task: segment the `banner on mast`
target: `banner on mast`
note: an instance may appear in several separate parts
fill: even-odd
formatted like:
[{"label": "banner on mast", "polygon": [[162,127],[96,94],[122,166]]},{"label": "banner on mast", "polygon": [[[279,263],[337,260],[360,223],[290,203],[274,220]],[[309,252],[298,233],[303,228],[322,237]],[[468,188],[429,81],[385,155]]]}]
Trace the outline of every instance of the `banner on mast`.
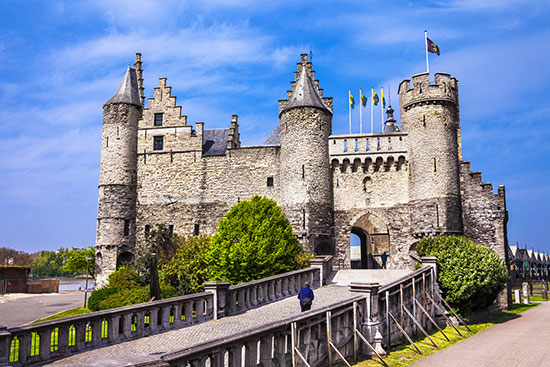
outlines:
[{"label": "banner on mast", "polygon": [[438,46],[431,40],[428,37],[427,39],[427,51],[431,53],[436,53],[439,57],[440,53],[440,50]]}]

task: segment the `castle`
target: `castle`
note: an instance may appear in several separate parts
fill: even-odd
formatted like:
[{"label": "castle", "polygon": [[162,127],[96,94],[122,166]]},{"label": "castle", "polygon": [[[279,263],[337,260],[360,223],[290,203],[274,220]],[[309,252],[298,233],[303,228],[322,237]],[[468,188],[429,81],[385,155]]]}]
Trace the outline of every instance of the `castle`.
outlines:
[{"label": "castle", "polygon": [[[401,121],[401,130],[393,117],[390,105],[383,133],[332,135],[332,97],[325,97],[306,54],[301,56],[286,100],[279,100],[279,124],[261,146],[241,146],[237,114],[233,115],[228,129],[206,129],[202,121],[190,126],[164,77],[145,107],[141,55],[137,54],[134,68],[129,67],[117,92],[104,106],[96,248],[96,271],[98,284],[103,284],[120,263],[132,261],[145,250],[145,235],[155,224],[165,224],[176,234],[191,235],[215,232],[219,221],[235,203],[258,194],[274,199],[282,208],[306,251],[334,255],[334,268],[380,268],[380,253],[388,253],[388,268],[412,268],[415,243],[422,237],[445,234],[464,234],[479,244],[492,248],[501,258],[507,260],[507,214],[504,186],[499,186],[495,196],[491,183],[482,182],[481,172],[471,172],[469,162],[462,159],[458,82],[448,74],[436,73],[434,85],[430,83],[428,73],[418,74],[400,83],[398,92]],[[356,234],[361,240],[360,256],[351,257],[350,234]]]}]

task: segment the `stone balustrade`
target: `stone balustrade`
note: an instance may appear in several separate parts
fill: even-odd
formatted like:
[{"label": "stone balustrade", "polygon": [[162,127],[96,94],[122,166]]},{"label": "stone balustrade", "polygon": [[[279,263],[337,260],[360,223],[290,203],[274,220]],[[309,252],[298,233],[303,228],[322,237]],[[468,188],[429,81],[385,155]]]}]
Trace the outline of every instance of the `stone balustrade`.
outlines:
[{"label": "stone balustrade", "polygon": [[225,315],[232,315],[240,313],[252,308],[258,307],[290,296],[296,295],[302,287],[305,282],[309,282],[312,288],[318,288],[320,285],[320,269],[316,267],[307,268],[282,274],[234,286],[228,287]]},{"label": "stone balustrade", "polygon": [[321,269],[327,271],[325,262],[329,262],[332,257],[327,257],[316,266],[290,272],[230,287],[229,282],[218,281],[205,283],[205,292],[123,307],[8,329],[0,326],[0,366],[7,362],[11,366],[34,364],[63,357],[90,349],[104,346],[202,322],[239,313],[296,294],[307,280],[313,288],[319,287],[321,280]]},{"label": "stone balustrade", "polygon": [[[299,316],[282,320],[271,324],[265,325],[253,332],[248,331],[236,334],[229,338],[214,340],[186,350],[163,355],[160,361],[155,361],[156,365],[169,366],[216,367],[267,366],[287,366],[292,365],[292,340],[297,349],[308,361],[311,366],[317,366],[329,357],[328,335],[331,335],[331,341],[346,358],[354,354],[354,306],[358,314],[358,318],[362,318],[365,302],[365,295],[357,295],[345,301],[313,311],[307,312]],[[333,350],[331,354],[334,361],[338,358]],[[331,325],[331,333],[327,331],[327,324]],[[292,324],[295,324],[294,339]]]},{"label": "stone balustrade", "polygon": [[12,328],[0,332],[0,364],[8,361],[10,366],[33,364],[59,358],[86,350],[137,338],[164,331],[206,321],[213,319],[213,297],[211,293],[204,292],[134,305],[38,323],[31,325]]}]

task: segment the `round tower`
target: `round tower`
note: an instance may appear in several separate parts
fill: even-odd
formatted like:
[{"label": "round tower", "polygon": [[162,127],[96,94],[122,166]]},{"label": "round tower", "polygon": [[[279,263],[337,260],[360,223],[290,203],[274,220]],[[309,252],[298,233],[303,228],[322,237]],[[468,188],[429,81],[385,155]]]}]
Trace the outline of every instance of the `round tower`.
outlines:
[{"label": "round tower", "polygon": [[137,168],[137,140],[138,120],[141,115],[142,108],[139,90],[139,82],[136,70],[129,67],[116,94],[103,106],[104,113],[102,135],[102,143],[100,167],[96,248],[96,281],[98,286],[105,284],[109,274],[116,270],[118,263],[132,261],[135,244],[136,196]]},{"label": "round tower", "polygon": [[318,88],[318,82],[314,78],[314,73],[311,69],[311,63],[307,61],[307,54],[302,54],[288,100],[279,101],[281,160],[280,170],[281,184],[281,205],[295,232],[306,250],[318,253],[333,253],[334,247],[332,236],[332,196],[329,163],[328,138],[331,134],[332,113],[330,109],[332,105],[332,98],[322,98],[322,90]]},{"label": "round tower", "polygon": [[412,218],[413,231],[418,235],[446,233],[459,233],[463,232],[459,180],[459,138],[460,124],[458,96],[458,81],[447,74],[435,73],[435,84],[430,84],[428,72],[412,76],[412,89],[410,80],[404,80],[399,87],[400,106],[402,130],[407,133],[410,169],[409,180],[409,199],[413,207]]}]

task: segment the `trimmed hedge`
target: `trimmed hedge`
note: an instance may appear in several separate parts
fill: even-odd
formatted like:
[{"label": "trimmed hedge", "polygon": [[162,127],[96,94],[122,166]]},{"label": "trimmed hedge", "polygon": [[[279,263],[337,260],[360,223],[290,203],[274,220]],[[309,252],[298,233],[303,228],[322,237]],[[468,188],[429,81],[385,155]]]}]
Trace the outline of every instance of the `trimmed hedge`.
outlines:
[{"label": "trimmed hedge", "polygon": [[447,302],[461,313],[465,313],[486,307],[494,303],[498,295],[504,288],[509,276],[508,270],[503,260],[493,251],[486,247],[478,245],[466,237],[453,235],[427,238],[421,240],[417,243],[416,250],[420,256],[436,256],[438,269],[438,283]]}]

